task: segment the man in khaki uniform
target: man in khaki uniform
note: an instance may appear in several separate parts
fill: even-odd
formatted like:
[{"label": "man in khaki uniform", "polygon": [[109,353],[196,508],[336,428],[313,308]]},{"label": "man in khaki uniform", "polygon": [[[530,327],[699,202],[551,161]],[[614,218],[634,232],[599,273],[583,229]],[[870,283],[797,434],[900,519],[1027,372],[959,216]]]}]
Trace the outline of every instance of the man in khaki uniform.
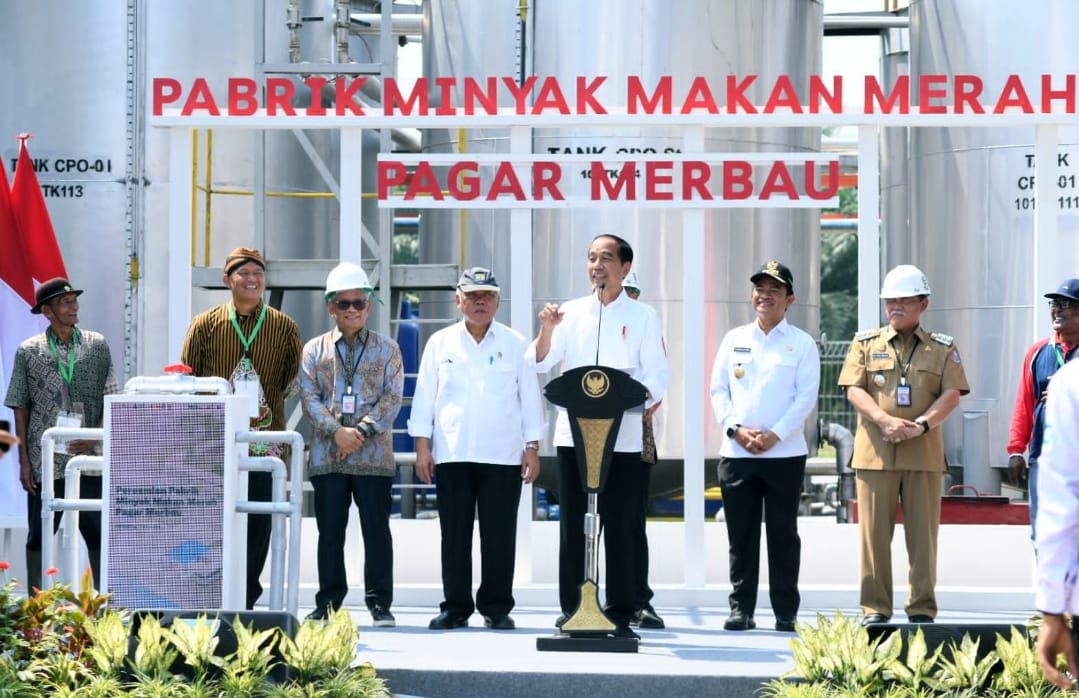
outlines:
[{"label": "man in khaki uniform", "polygon": [[943,471],[946,465],[940,427],[969,389],[958,350],[951,337],[921,328],[919,319],[929,304],[930,289],[923,273],[914,266],[900,265],[886,275],[881,289],[889,325],[855,335],[838,381],[859,414],[853,461],[856,477],[861,547],[861,580],[860,603],[864,612],[863,625],[886,622],[892,617],[892,579],[891,542],[895,527],[897,504],[901,504],[909,565],[909,594],[905,609],[911,623],[932,623],[937,611],[935,595],[937,544]]}]

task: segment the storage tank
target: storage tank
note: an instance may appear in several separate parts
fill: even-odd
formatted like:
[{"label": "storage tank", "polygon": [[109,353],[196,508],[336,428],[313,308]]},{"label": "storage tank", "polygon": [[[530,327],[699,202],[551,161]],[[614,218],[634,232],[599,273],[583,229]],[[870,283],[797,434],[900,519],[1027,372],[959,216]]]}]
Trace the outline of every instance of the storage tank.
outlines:
[{"label": "storage tank", "polygon": [[[41,164],[38,174],[72,281],[85,290],[80,311],[81,324],[106,334],[121,378],[141,373],[156,374],[179,347],[167,347],[168,209],[188,202],[169,202],[169,132],[146,127],[149,76],[169,76],[187,84],[202,76],[217,90],[232,76],[258,77],[259,64],[284,65],[289,63],[288,0],[219,3],[215,0],[163,3],[130,0],[126,2],[62,3],[0,3],[0,76],[6,108],[0,112],[0,152],[9,170],[17,149],[15,133],[31,131],[30,152]],[[220,267],[226,252],[238,245],[257,244],[272,259],[337,258],[339,208],[335,198],[318,196],[331,191],[304,150],[303,138],[336,177],[339,162],[337,133],[330,131],[307,132],[218,130],[212,137],[212,172],[207,172],[209,138],[205,131],[198,132],[197,185],[215,190],[196,194],[195,265]],[[299,14],[308,19],[299,59],[321,65],[336,59],[325,30],[316,38],[317,17],[334,18],[333,0],[303,0]],[[328,317],[317,293],[298,291],[284,293],[283,309],[299,321],[304,338],[328,329]],[[370,62],[369,50],[378,55],[378,37],[369,36],[349,41],[354,62]],[[378,134],[365,132],[364,181],[373,181]],[[194,290],[192,307],[195,313],[227,299],[226,292]],[[377,231],[377,203],[364,201],[364,223]],[[261,174],[270,196],[264,202],[251,195]],[[256,231],[256,207],[264,205],[265,237]],[[265,143],[264,167],[257,169],[259,142]],[[208,216],[211,241],[207,255],[204,234]],[[357,12],[373,4],[354,2]]]},{"label": "storage tank", "polygon": [[[1079,212],[1074,168],[1079,162],[1079,135],[1074,128],[1060,129],[1061,148],[1057,171],[1060,199],[1049,202],[1057,212],[1059,229],[1070,242],[1052,252],[1056,271],[1032,300],[1033,180],[1034,128],[912,128],[910,165],[912,261],[926,271],[933,293],[925,326],[954,336],[961,351],[972,393],[962,404],[963,418],[949,420],[945,446],[950,463],[964,465],[963,478],[981,488],[999,487],[999,479],[989,466],[1005,466],[1007,431],[1024,350],[1032,341],[1033,314],[1049,314],[1041,293],[1052,291],[1061,279],[1075,276],[1079,249]],[[1018,74],[1026,85],[1040,85],[1040,75],[1071,70],[1079,61],[1079,43],[1075,42],[1074,27],[1079,26],[1079,4],[1065,0],[983,2],[979,0],[911,0],[911,81],[924,74],[974,74],[983,78],[986,95],[998,94],[1008,74]]]},{"label": "storage tank", "polygon": [[[584,3],[565,1],[534,3],[525,23],[519,22],[517,1],[461,0],[425,3],[425,76],[521,75],[555,76],[566,85],[578,76],[607,76],[605,104],[624,105],[626,76],[639,75],[647,86],[666,74],[673,77],[673,94],[685,94],[694,76],[707,76],[722,103],[727,74],[760,76],[749,98],[763,104],[767,87],[780,75],[788,75],[804,99],[809,75],[821,72],[822,4],[814,0],[688,0],[673,4],[666,0],[610,0]],[[669,391],[659,414],[659,458],[681,461],[684,385],[680,348],[683,341],[681,215],[677,207],[666,209],[538,209],[534,211],[534,311],[547,302],[558,302],[590,292],[585,266],[589,240],[606,231],[626,238],[636,250],[634,266],[644,290],[643,300],[658,310],[672,359]],[[809,209],[714,209],[707,211],[704,257],[708,265],[704,289],[707,371],[724,332],[751,319],[749,276],[766,260],[777,258],[792,268],[798,300],[788,318],[815,336],[819,325],[819,211]],[[502,278],[509,275],[508,211],[433,211],[425,214],[421,232],[421,253],[428,262],[458,261],[463,245],[465,264],[492,264]],[[677,128],[536,129],[533,152],[607,153],[630,152],[657,153],[681,151],[681,134]],[[818,152],[820,129],[739,128],[707,130],[705,150],[716,152]],[[444,130],[425,133],[424,148],[436,152],[508,151],[508,132],[470,130],[463,134]],[[706,457],[716,457],[722,435],[709,414]],[[707,386],[687,386],[707,404]],[[500,310],[508,318],[508,302]]]}]

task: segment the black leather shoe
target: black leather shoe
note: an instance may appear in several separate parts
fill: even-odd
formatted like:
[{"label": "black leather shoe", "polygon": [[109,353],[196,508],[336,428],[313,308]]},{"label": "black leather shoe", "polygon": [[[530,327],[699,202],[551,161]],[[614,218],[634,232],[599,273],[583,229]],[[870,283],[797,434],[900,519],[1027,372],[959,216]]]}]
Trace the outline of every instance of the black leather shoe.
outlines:
[{"label": "black leather shoe", "polygon": [[880,624],[887,623],[890,619],[889,617],[881,613],[871,613],[866,615],[861,619],[861,624],[863,627],[875,624]]},{"label": "black leather shoe", "polygon": [[908,616],[908,621],[913,624],[930,624],[934,623],[934,618],[928,615],[922,614],[917,614]]},{"label": "black leather shoe", "polygon": [[555,627],[559,629],[563,627],[564,623],[568,621],[569,615],[565,613],[561,613],[558,617],[555,622]]},{"label": "black leather shoe", "polygon": [[724,630],[737,631],[751,630],[757,628],[753,616],[738,612],[733,612],[724,624]]},{"label": "black leather shoe", "polygon": [[630,626],[635,626],[644,629],[665,629],[665,621],[650,607],[646,607],[636,611],[629,622]]},{"label": "black leather shoe", "polygon": [[319,606],[306,616],[304,620],[319,621],[325,621],[328,617],[330,611],[328,607],[323,606]]},{"label": "black leather shoe", "polygon": [[436,630],[446,630],[460,628],[468,626],[468,619],[461,617],[452,615],[447,612],[442,612],[429,622],[429,629]]},{"label": "black leather shoe", "polygon": [[485,626],[490,629],[499,630],[515,630],[516,628],[515,623],[509,615],[503,615],[501,616],[484,617]]},{"label": "black leather shoe", "polygon": [[779,632],[796,632],[796,619],[792,618],[777,618],[775,624],[775,630]]},{"label": "black leather shoe", "polygon": [[613,633],[616,638],[640,639],[640,635],[635,632],[627,625],[619,625]]}]

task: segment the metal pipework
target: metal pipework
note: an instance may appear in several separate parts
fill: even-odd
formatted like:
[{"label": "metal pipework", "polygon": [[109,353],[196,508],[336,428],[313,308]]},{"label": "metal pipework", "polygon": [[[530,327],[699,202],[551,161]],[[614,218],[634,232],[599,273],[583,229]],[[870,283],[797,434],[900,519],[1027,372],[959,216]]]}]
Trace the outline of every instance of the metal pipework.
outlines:
[{"label": "metal pipework", "polygon": [[[285,605],[287,611],[295,616],[298,608],[299,573],[303,484],[302,480],[304,443],[300,434],[294,431],[241,431],[236,434],[236,443],[284,443],[290,446],[289,471],[291,475],[291,490],[287,506],[275,502],[251,502],[237,503],[237,510],[249,513],[265,513],[274,514],[274,527],[280,514],[290,516],[287,571],[288,575]],[[281,608],[275,605],[274,558],[271,563],[271,608]],[[257,463],[264,458],[240,457],[241,469],[248,463]],[[284,487],[278,493],[276,471],[273,495],[275,501],[279,495],[284,499]],[[264,459],[281,463],[276,457]],[[272,527],[271,542],[272,547],[274,532]]]},{"label": "metal pipework", "polygon": [[[105,438],[103,428],[51,427],[42,434],[40,442],[42,454],[41,471],[42,475],[41,490],[42,507],[41,512],[43,541],[42,550],[42,586],[45,582],[44,571],[53,566],[52,562],[53,554],[52,518],[55,511],[82,508],[80,502],[74,502],[68,498],[57,500],[53,498],[54,493],[55,443],[59,441],[66,441],[84,439],[101,441]],[[87,501],[96,503],[96,510],[101,510],[101,499]],[[94,510],[94,506],[86,506],[85,510]]]},{"label": "metal pipework", "polygon": [[600,517],[598,513],[598,494],[594,492],[588,492],[588,510],[584,519],[586,577],[598,585],[598,542],[600,531]]},{"label": "metal pipework", "polygon": [[[423,14],[396,14],[391,16],[391,34],[398,36],[404,35],[409,36],[421,35],[423,28]],[[355,35],[380,34],[382,27],[382,15],[377,13],[352,13],[351,18],[350,32]]]}]

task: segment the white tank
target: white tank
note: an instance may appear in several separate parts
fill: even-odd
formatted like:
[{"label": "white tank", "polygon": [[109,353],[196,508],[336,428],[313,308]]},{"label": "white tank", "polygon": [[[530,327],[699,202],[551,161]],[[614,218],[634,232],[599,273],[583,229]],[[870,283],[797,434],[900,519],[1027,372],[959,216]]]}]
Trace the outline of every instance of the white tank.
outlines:
[{"label": "white tank", "polygon": [[[523,27],[516,13],[517,3],[493,3],[483,0],[425,3],[425,76],[520,75],[523,54],[526,74],[571,80],[579,76],[608,76],[608,85],[625,84],[627,75],[639,75],[647,85],[664,75],[673,75],[674,93],[685,93],[693,76],[709,76],[721,90],[726,74],[759,75],[758,85],[767,85],[779,75],[789,75],[797,88],[805,89],[808,75],[821,72],[822,5],[814,0],[685,0],[608,0],[582,3],[560,0],[535,4]],[[675,207],[667,210],[535,210],[534,215],[534,303],[560,302],[590,292],[584,264],[590,239],[606,231],[626,238],[636,250],[634,266],[644,290],[642,300],[659,310],[673,362],[669,392],[661,410],[660,459],[681,460],[684,384],[679,348],[682,342],[681,214]],[[805,209],[716,209],[708,211],[704,255],[709,267],[704,288],[706,352],[708,366],[725,331],[751,320],[749,275],[772,257],[792,267],[798,300],[789,319],[815,336],[819,323],[819,211]],[[421,225],[421,251],[424,261],[489,265],[508,278],[509,260],[507,211],[427,211]],[[534,150],[613,154],[630,148],[647,153],[682,149],[678,129],[546,129],[535,131]],[[707,132],[706,151],[819,151],[819,129],[715,129]],[[470,130],[425,132],[424,148],[437,152],[508,151],[507,132]],[[722,435],[709,418],[706,457],[716,456]],[[624,104],[624,95],[615,90],[605,101]],[[707,387],[690,386],[704,401]],[[505,299],[501,311],[507,318],[512,299]],[[760,91],[749,96],[762,104],[765,96]]]},{"label": "white tank", "polygon": [[[1049,314],[1043,297],[1031,303],[1033,208],[1034,128],[911,128],[910,193],[911,257],[892,263],[914,263],[924,270],[934,291],[925,326],[954,336],[960,348],[972,392],[962,405],[963,418],[949,420],[945,444],[950,463],[964,465],[964,481],[993,490],[1000,482],[989,466],[1005,466],[1008,427],[1024,350],[1032,341],[1033,313]],[[978,0],[911,0],[910,69],[913,83],[922,74],[975,74],[982,78],[989,94],[999,90],[1008,74],[1018,74],[1027,85],[1039,84],[1042,73],[1060,73],[1079,63],[1079,46],[1073,31],[1079,24],[1079,3],[1063,0],[994,0],[991,4]],[[1058,272],[1041,292],[1050,292],[1061,279],[1075,276],[1079,249],[1079,134],[1073,127],[1059,131],[1062,144],[1057,175],[1060,199],[1049,203],[1057,209],[1059,229],[1071,242],[1053,252]]]}]

